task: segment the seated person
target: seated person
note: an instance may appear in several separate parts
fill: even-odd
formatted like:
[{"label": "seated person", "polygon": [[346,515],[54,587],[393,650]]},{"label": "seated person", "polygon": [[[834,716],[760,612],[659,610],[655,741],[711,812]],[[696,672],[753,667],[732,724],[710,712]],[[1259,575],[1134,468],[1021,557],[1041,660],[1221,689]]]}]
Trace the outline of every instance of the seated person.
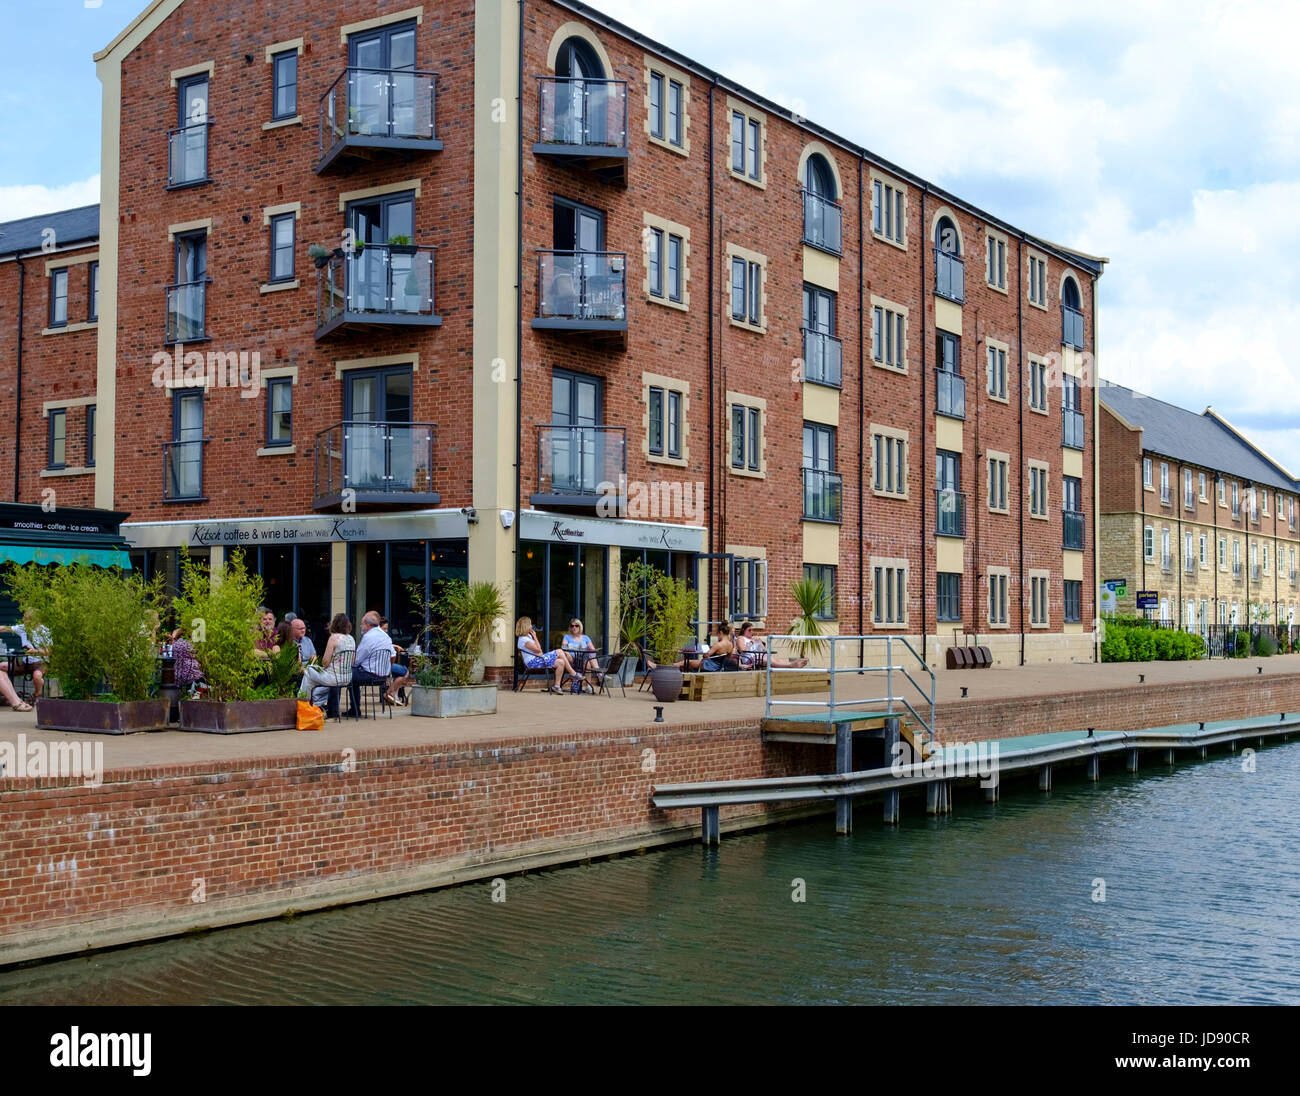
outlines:
[{"label": "seated person", "polygon": [[561,648],[544,653],[532,624],[531,618],[524,616],[519,618],[516,625],[517,648],[527,669],[555,668],[555,682],[547,690],[553,693],[562,693],[561,683],[566,674],[578,679],[567,653]]},{"label": "seated person", "polygon": [[372,610],[364,614],[361,622],[362,638],[357,646],[352,678],[353,684],[368,685],[384,685],[385,689],[381,696],[381,702],[394,706],[405,706],[405,701],[399,701],[395,692],[405,684],[408,677],[406,667],[392,662],[395,651],[390,638],[380,625],[380,615]]},{"label": "seated person", "polygon": [[181,628],[178,628],[169,635],[174,661],[173,673],[174,681],[182,696],[188,695],[202,678],[202,671],[193,647]]},{"label": "seated person", "polygon": [[[719,625],[717,640],[704,652],[688,655],[673,665],[684,672],[710,672],[724,669],[728,661],[734,659],[735,647],[732,638],[732,630],[730,624],[724,622]],[[646,661],[650,670],[656,669],[657,665],[647,657]]]},{"label": "seated person", "polygon": [[33,710],[32,705],[25,702],[19,697],[6,670],[0,666],[0,693],[14,712],[29,712]]},{"label": "seated person", "polygon": [[307,664],[318,656],[312,640],[307,634],[306,622],[301,617],[295,617],[290,623],[290,638],[298,647],[300,663]]},{"label": "seated person", "polygon": [[319,707],[325,708],[331,688],[348,686],[352,679],[352,670],[346,664],[347,660],[337,658],[342,653],[355,652],[356,644],[351,634],[352,628],[350,619],[343,613],[338,613],[330,623],[330,636],[319,664],[312,662],[304,665],[304,673],[298,696],[306,698],[310,692],[312,703]]},{"label": "seated person", "polygon": [[[394,663],[390,668],[393,672],[400,671],[403,676],[410,677],[409,663],[398,664]],[[391,636],[388,618],[381,616],[379,620],[379,625],[385,633]],[[404,686],[397,689],[397,698],[399,706],[404,705],[406,701]],[[392,643],[393,651],[399,656],[406,655],[406,649],[399,645]]]},{"label": "seated person", "polygon": [[0,630],[14,634],[19,641],[24,652],[23,660],[15,667],[15,676],[31,676],[33,683],[33,697],[38,698],[42,695],[44,674],[50,639],[48,631],[42,627],[34,627],[29,635],[24,623],[19,623],[12,626],[0,626]]},{"label": "seated person", "polygon": [[259,657],[266,658],[279,653],[280,648],[277,640],[275,614],[263,605],[258,611],[259,617],[259,625],[255,630],[257,634],[256,647]]},{"label": "seated person", "polygon": [[740,626],[737,636],[740,663],[741,669],[755,669],[767,663],[774,668],[802,668],[808,666],[808,660],[804,658],[786,660],[773,657],[768,658],[766,648],[762,641],[753,636],[753,622],[747,621]]},{"label": "seated person", "polygon": [[[589,666],[594,666],[595,647],[591,640],[583,631],[583,622],[576,618],[571,620],[569,630],[562,639],[561,648],[569,657],[571,663],[585,675]],[[575,675],[572,691],[576,693],[581,692],[582,678]]]}]

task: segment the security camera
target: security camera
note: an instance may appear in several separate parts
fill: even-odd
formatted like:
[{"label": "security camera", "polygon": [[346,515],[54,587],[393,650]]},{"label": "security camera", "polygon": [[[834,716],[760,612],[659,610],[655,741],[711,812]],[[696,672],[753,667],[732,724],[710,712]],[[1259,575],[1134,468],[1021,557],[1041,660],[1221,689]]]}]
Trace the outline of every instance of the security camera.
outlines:
[{"label": "security camera", "polygon": [[466,517],[467,521],[471,524],[477,523],[478,518],[475,508],[471,507],[462,507],[460,512]]}]

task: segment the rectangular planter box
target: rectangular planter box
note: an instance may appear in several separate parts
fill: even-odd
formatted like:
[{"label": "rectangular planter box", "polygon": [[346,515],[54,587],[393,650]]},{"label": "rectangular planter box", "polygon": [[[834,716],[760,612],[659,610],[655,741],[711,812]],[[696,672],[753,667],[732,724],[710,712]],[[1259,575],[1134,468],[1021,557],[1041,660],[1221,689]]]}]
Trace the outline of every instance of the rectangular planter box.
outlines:
[{"label": "rectangular planter box", "polygon": [[284,699],[244,701],[240,702],[184,701],[180,704],[180,730],[201,733],[230,734],[278,730],[297,729],[297,702],[295,698]]},{"label": "rectangular planter box", "polygon": [[498,686],[492,684],[461,687],[447,687],[432,689],[417,686],[412,688],[411,715],[441,718],[458,716],[495,713],[497,709]]},{"label": "rectangular planter box", "polygon": [[165,697],[133,702],[112,702],[41,697],[36,701],[36,726],[41,729],[110,734],[125,734],[168,729],[169,703]]}]

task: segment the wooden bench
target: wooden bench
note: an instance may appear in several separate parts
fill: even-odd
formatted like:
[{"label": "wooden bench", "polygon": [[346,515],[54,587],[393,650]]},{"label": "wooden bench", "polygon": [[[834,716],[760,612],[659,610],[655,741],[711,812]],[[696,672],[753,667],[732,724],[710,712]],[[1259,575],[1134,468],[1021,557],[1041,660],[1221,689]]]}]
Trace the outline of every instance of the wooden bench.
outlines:
[{"label": "wooden bench", "polygon": [[[766,695],[766,673],[762,671],[720,671],[714,672],[684,674],[680,699],[688,701],[762,697]],[[828,691],[829,687],[829,672],[773,673],[772,678],[773,695]]]}]

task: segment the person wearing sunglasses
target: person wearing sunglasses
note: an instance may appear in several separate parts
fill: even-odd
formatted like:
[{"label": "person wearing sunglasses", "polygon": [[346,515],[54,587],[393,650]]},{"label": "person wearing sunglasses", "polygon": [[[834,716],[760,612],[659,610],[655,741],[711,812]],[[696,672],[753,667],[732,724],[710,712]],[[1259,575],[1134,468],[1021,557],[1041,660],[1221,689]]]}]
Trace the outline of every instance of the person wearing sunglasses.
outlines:
[{"label": "person wearing sunglasses", "polygon": [[576,618],[570,621],[569,629],[562,639],[561,647],[569,656],[576,670],[571,691],[575,694],[581,693],[587,660],[595,657],[596,650],[592,641],[583,631],[583,622]]}]

